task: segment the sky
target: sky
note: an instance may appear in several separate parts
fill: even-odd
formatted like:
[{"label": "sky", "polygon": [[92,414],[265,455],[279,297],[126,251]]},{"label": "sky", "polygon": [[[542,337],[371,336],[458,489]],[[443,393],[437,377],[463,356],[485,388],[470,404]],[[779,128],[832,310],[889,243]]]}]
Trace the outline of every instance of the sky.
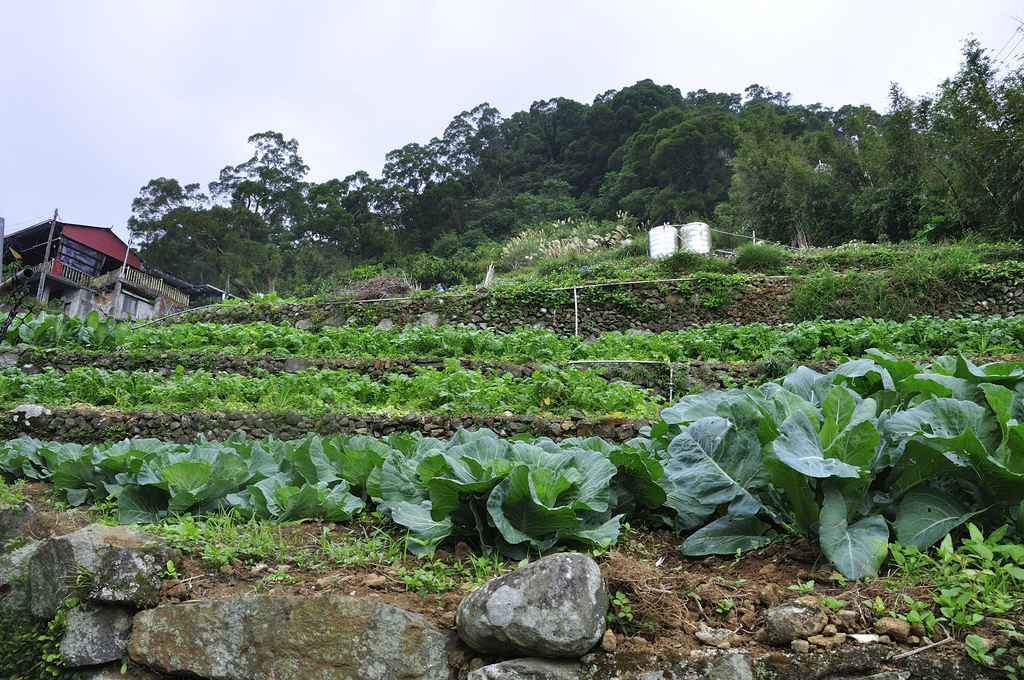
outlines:
[{"label": "sky", "polygon": [[687,91],[740,92],[753,83],[791,94],[794,104],[868,105],[884,113],[891,82],[913,97],[930,94],[959,68],[963,41],[974,38],[1012,68],[1024,54],[1024,0],[472,0],[173,0],[155,3],[132,0],[0,0],[0,210],[8,234],[59,214],[67,222],[112,227],[126,240],[132,201],[152,178],[166,177],[207,186],[224,166],[241,164],[253,155],[247,137],[271,130],[295,139],[314,183],[364,170],[379,178],[388,151],[439,137],[453,117],[486,101],[507,117],[541,100],[563,97],[587,103],[608,90],[620,90],[646,78]]}]

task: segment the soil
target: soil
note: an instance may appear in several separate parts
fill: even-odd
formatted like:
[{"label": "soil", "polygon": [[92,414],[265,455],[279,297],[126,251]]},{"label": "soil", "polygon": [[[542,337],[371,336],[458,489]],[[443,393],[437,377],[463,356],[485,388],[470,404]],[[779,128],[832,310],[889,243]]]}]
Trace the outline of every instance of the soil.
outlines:
[{"label": "soil", "polygon": [[[828,606],[822,605],[839,633],[873,633],[876,598],[881,598],[886,611],[905,611],[904,594],[921,601],[930,595],[927,585],[902,583],[893,577],[867,582],[848,582],[835,572],[816,546],[806,541],[781,541],[738,557],[685,557],[679,550],[681,539],[667,530],[641,531],[627,529],[614,548],[597,557],[611,595],[622,603],[611,608],[617,653],[641,652],[647,655],[676,656],[703,646],[693,635],[703,626],[734,630],[733,644],[755,657],[773,650],[765,644],[765,617],[767,609],[798,598],[830,602],[846,611],[842,619]],[[307,595],[333,593],[370,599],[420,614],[440,629],[455,630],[455,612],[465,592],[499,573],[469,577],[467,570],[447,568],[470,563],[469,554],[480,555],[466,544],[439,549],[430,560],[407,555],[393,562],[365,561],[360,564],[331,564],[324,556],[323,545],[361,535],[367,536],[390,530],[377,519],[345,525],[307,521],[279,526],[276,539],[292,547],[288,553],[308,556],[300,561],[284,562],[242,554],[216,569],[203,561],[198,554],[186,553],[182,572],[164,581],[163,594],[166,603],[192,602],[249,592]],[[90,509],[56,510],[46,482],[27,483],[20,489],[38,511],[27,528],[31,538],[42,539],[75,531],[97,520],[98,514]],[[439,591],[406,583],[418,568],[444,579]],[[960,642],[951,642],[945,650],[963,649]],[[905,647],[902,652],[927,643],[928,639]],[[391,525],[395,536],[401,536],[400,527]],[[474,654],[465,648],[460,652],[468,658]]]}]

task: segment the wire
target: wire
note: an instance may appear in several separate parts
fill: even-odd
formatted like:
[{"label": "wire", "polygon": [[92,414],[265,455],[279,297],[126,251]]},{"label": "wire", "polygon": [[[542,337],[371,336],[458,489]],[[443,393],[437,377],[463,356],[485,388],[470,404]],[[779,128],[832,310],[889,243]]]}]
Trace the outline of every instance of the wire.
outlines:
[{"label": "wire", "polygon": [[35,224],[39,223],[43,221],[47,221],[50,217],[47,213],[45,215],[32,219],[16,223],[5,223],[5,230],[9,228],[14,227],[20,226],[28,224]]},{"label": "wire", "polygon": [[1016,35],[1020,30],[1020,27],[1017,27],[1007,40],[1003,47],[997,52],[993,58],[994,60],[998,61],[1003,52]]}]

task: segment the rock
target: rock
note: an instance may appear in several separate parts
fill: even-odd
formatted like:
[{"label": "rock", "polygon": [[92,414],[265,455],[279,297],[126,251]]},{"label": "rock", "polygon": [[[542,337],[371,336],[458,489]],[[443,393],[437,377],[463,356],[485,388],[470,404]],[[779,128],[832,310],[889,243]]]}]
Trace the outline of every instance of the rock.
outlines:
[{"label": "rock", "polygon": [[874,627],[874,632],[880,636],[887,636],[894,641],[905,642],[911,631],[911,626],[907,621],[891,617],[882,617],[875,622]]},{"label": "rock", "polygon": [[535,658],[519,658],[488,665],[469,673],[468,680],[582,680],[587,677],[583,665],[577,662]]},{"label": "rock", "polygon": [[94,575],[92,588],[88,596],[95,601],[103,603],[131,606],[142,608],[155,606],[160,602],[161,588],[161,572],[166,569],[166,561],[158,562],[156,556],[130,548],[111,547],[102,551],[100,567]]},{"label": "rock", "polygon": [[753,669],[753,665],[749,658],[743,653],[731,653],[724,656],[721,660],[714,664],[707,676],[708,680],[754,680],[755,677]]},{"label": "rock", "polygon": [[49,409],[40,405],[30,404],[24,404],[16,407],[11,411],[12,419],[15,423],[23,422],[25,429],[30,430],[39,427],[44,427],[49,421],[49,417],[53,412]]},{"label": "rock", "polygon": [[121,671],[122,664],[119,662],[111,664],[84,669],[79,672],[81,680],[162,680],[162,677],[143,668],[135,666],[130,666],[126,673],[122,674]]},{"label": "rock", "polygon": [[434,312],[424,312],[419,316],[417,325],[424,326],[437,327],[440,323],[440,316]]},{"label": "rock", "polygon": [[305,680],[316,677],[343,677],[355,680],[388,680],[395,677],[410,680],[448,680],[448,637],[417,616],[391,606],[339,595],[295,596],[246,594],[219,599],[159,607],[136,614],[128,652],[133,660],[164,673],[198,676],[212,680],[246,680],[250,678],[274,678],[278,680]]},{"label": "rock", "polygon": [[28,524],[32,516],[36,514],[34,507],[26,502],[19,505],[2,507],[0,511],[0,551],[9,541],[22,538],[26,533]]},{"label": "rock", "polygon": [[609,602],[604,580],[599,568],[592,558],[581,554],[561,553],[543,558],[516,571],[496,578],[472,592],[460,602],[457,612],[457,622],[460,638],[476,651],[508,655],[558,657],[580,656],[596,644],[603,635]]},{"label": "rock", "polygon": [[0,353],[0,368],[9,368],[18,365],[21,361],[21,352],[11,351]]},{"label": "rock", "polygon": [[795,601],[772,608],[768,611],[766,625],[769,643],[778,646],[787,646],[794,640],[800,638],[805,639],[822,631],[827,622],[827,618],[824,612],[816,605],[799,601]]},{"label": "rock", "polygon": [[722,649],[727,649],[731,647],[735,635],[732,629],[713,628],[704,626],[695,633],[695,637],[704,644]]},{"label": "rock", "polygon": [[604,632],[601,641],[600,646],[602,650],[609,653],[613,653],[617,646],[617,640],[614,633],[610,628]]},{"label": "rock", "polygon": [[0,616],[9,615],[27,610],[31,600],[31,593],[28,576],[28,565],[31,558],[39,548],[40,542],[32,541],[10,552],[0,555],[0,581],[10,586],[11,590],[6,596],[0,597]]},{"label": "rock", "polygon": [[[182,558],[180,552],[169,547],[162,538],[133,527],[124,526],[112,527],[94,524],[69,534],[44,541],[29,561],[28,568],[31,593],[31,610],[34,617],[47,620],[53,618],[62,602],[70,596],[92,595],[118,602],[148,593],[155,574],[171,560],[178,569],[182,568]],[[159,592],[160,585],[158,575],[155,579],[155,590]],[[119,574],[116,570],[121,566],[127,571]],[[145,565],[140,572],[133,571],[140,565]],[[133,585],[133,573],[139,577]]]},{"label": "rock", "polygon": [[284,370],[289,373],[297,373],[305,371],[313,367],[313,362],[311,359],[304,357],[289,357],[285,359],[284,366]]},{"label": "rock", "polygon": [[834,636],[816,635],[810,636],[807,640],[808,643],[815,646],[824,648],[826,651],[844,643],[846,639],[846,634],[838,634]]},{"label": "rock", "polygon": [[370,588],[382,588],[387,584],[387,579],[383,575],[373,574],[366,577],[363,581],[363,586]]},{"label": "rock", "polygon": [[66,613],[67,630],[60,643],[60,651],[66,664],[71,667],[90,666],[119,660],[126,657],[134,610],[128,608],[113,606],[100,606],[89,603],[73,608]]},{"label": "rock", "polygon": [[[843,678],[850,680],[879,671],[891,661],[892,650],[877,644],[867,646],[850,646],[830,652],[795,654],[772,653],[757,658],[757,677],[772,678],[779,680],[813,680],[818,679],[839,680]],[[947,678],[950,676],[942,675],[937,677]]]},{"label": "rock", "polygon": [[810,646],[810,641],[803,639],[794,639],[790,644],[792,650],[797,653],[801,654],[809,652]]}]

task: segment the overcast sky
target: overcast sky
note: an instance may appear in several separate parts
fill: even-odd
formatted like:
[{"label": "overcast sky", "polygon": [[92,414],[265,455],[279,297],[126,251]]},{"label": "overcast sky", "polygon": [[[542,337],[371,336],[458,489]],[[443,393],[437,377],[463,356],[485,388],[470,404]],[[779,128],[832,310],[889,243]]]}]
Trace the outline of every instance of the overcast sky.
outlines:
[{"label": "overcast sky", "polygon": [[752,82],[792,94],[793,104],[867,104],[884,113],[892,81],[913,97],[929,94],[958,68],[963,40],[973,37],[1014,67],[1024,52],[1024,0],[701,0],[515,0],[294,0],[166,0],[162,2],[83,0],[0,0],[0,209],[9,233],[51,217],[55,207],[66,222],[114,227],[125,238],[131,202],[150,178],[165,177],[208,185],[224,167],[250,158],[249,135],[272,130],[296,139],[313,181],[321,182],[362,170],[379,177],[386,153],[411,142],[426,143],[460,113],[486,101],[508,116],[538,101],[561,96],[590,104],[596,95],[649,78],[685,92],[701,89],[740,93]]}]

